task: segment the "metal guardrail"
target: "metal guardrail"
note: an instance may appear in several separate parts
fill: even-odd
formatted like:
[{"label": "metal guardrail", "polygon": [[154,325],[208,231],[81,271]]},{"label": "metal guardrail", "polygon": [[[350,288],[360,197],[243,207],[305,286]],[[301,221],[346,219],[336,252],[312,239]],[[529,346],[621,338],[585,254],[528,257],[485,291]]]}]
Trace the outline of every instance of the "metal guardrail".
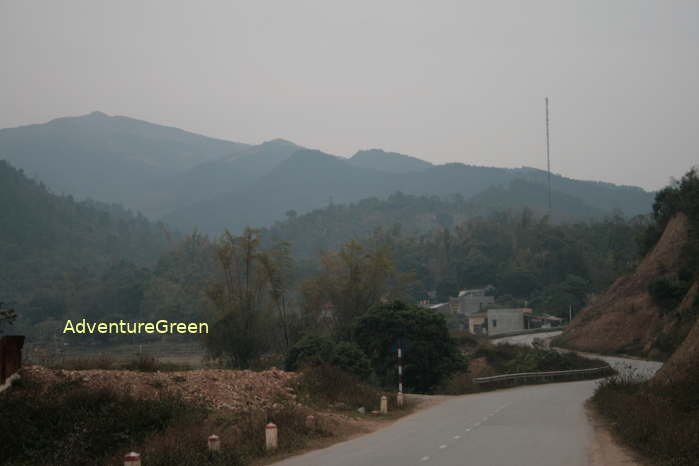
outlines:
[{"label": "metal guardrail", "polygon": [[525,382],[532,381],[543,381],[552,380],[555,378],[567,378],[565,377],[575,378],[578,376],[582,376],[602,373],[613,370],[607,365],[602,367],[583,369],[558,371],[538,372],[507,374],[485,377],[474,378],[473,381],[478,384],[507,381],[521,381]]}]

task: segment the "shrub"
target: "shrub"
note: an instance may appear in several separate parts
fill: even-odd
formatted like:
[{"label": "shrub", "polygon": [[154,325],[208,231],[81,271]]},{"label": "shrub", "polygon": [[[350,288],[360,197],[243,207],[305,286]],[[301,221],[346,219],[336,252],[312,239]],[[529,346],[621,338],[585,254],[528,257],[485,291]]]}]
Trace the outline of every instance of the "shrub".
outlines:
[{"label": "shrub", "polygon": [[[140,453],[144,464],[150,466],[198,466],[202,465],[231,466],[239,466],[259,463],[259,458],[269,455],[264,446],[264,426],[269,422],[275,423],[279,428],[278,449],[275,453],[285,453],[303,448],[310,438],[330,436],[323,424],[311,429],[305,426],[306,412],[291,405],[283,404],[274,409],[239,412],[218,412],[199,422],[181,422],[165,431],[150,437],[143,443],[129,447]],[[211,433],[216,433],[221,438],[221,449],[216,455],[208,451],[206,440]],[[116,455],[106,465],[111,466],[123,466],[123,456]]]},{"label": "shrub", "polygon": [[304,366],[325,364],[332,365],[361,378],[367,378],[371,373],[371,365],[365,353],[355,343],[343,342],[337,344],[332,340],[326,337],[307,335],[297,342],[289,351],[285,364],[286,370],[297,370]]},{"label": "shrub", "polygon": [[330,339],[326,337],[314,335],[306,335],[290,348],[285,363],[286,370],[295,371],[305,365],[310,365],[327,363],[331,362],[335,352],[335,343]]},{"label": "shrub", "polygon": [[355,343],[343,342],[337,345],[332,361],[332,365],[353,374],[362,379],[368,378],[371,373],[371,366],[369,360],[364,352]]},{"label": "shrub", "polygon": [[643,382],[629,378],[613,377],[602,382],[593,396],[593,402],[602,415],[608,419],[618,434],[629,444],[659,465],[686,466],[694,465],[699,457],[699,382],[699,371],[696,366],[685,381],[672,383]]},{"label": "shrub", "polygon": [[140,354],[125,362],[120,362],[111,355],[105,354],[89,357],[81,357],[54,361],[48,364],[47,367],[70,370],[127,370],[143,372],[154,372],[158,371],[165,372],[191,370],[190,366],[183,364],[177,364],[164,362],[152,356]]},{"label": "shrub", "polygon": [[13,464],[91,465],[111,452],[122,450],[131,443],[143,439],[146,435],[163,430],[168,426],[185,417],[202,418],[203,410],[166,395],[157,399],[144,400],[106,390],[91,390],[75,382],[66,382],[47,387],[29,379],[14,387],[0,397],[0,444],[2,448],[3,460]]},{"label": "shrub", "polygon": [[504,344],[495,345],[487,343],[481,346],[473,355],[474,358],[485,357],[490,365],[497,374],[548,371],[570,370],[592,368],[606,366],[605,362],[580,356],[574,353],[560,353],[556,351],[530,348],[523,346]]},{"label": "shrub", "polygon": [[661,307],[665,312],[674,310],[679,304],[688,291],[690,283],[678,280],[672,280],[667,277],[661,277],[649,285],[648,291],[651,296],[657,305]]},{"label": "shrub", "polygon": [[451,375],[440,383],[435,390],[436,393],[451,395],[458,395],[477,392],[479,389],[477,385],[473,383],[471,376],[464,372],[460,372]]},{"label": "shrub", "polygon": [[389,405],[395,407],[395,396],[381,391],[372,385],[362,382],[354,375],[330,365],[319,365],[315,366],[309,366],[304,369],[296,382],[296,390],[300,398],[304,403],[321,407],[340,404],[344,405],[351,409],[356,409],[363,406],[368,410],[378,409],[381,396],[386,395],[389,400]]}]

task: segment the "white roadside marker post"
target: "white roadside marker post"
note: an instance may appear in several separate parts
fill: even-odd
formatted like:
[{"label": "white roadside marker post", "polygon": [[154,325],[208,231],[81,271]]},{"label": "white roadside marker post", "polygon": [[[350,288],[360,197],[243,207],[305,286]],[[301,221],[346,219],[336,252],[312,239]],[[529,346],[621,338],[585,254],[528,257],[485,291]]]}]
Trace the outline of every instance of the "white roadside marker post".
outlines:
[{"label": "white roadside marker post", "polygon": [[388,407],[387,398],[386,396],[382,396],[380,402],[380,412],[383,416],[384,415],[388,413]]},{"label": "white roadside marker post", "polygon": [[273,450],[277,448],[278,444],[278,431],[277,426],[273,423],[267,424],[265,429],[266,439],[266,450]]},{"label": "white roadside marker post", "polygon": [[127,454],[126,454],[124,458],[124,466],[141,466],[141,461],[140,454],[136,452],[131,452]]},{"label": "white roadside marker post", "polygon": [[211,452],[219,452],[220,450],[220,437],[214,434],[213,434],[208,437],[207,443],[208,445],[208,450]]}]

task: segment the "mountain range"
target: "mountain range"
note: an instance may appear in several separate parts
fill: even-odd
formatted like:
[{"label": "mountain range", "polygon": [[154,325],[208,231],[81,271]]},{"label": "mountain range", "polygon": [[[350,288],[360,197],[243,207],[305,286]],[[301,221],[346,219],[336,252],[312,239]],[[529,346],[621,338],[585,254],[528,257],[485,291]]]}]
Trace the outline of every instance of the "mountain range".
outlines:
[{"label": "mountain range", "polygon": [[[349,159],[302,147],[281,138],[254,145],[211,138],[131,118],[94,112],[88,115],[55,119],[47,123],[0,130],[0,157],[44,183],[54,192],[111,203],[119,203],[185,231],[195,229],[206,232],[239,231],[247,225],[263,228],[282,218],[291,210],[303,213],[335,203],[348,203],[371,197],[385,198],[395,192],[416,195],[450,196],[456,194],[495,208],[526,206],[543,211],[547,209],[546,172],[532,168],[493,168],[454,163],[435,165],[411,156],[376,149],[359,151]],[[617,210],[630,217],[649,212],[654,194],[640,188],[600,182],[576,180],[552,174],[553,218],[562,221],[590,218]]]}]

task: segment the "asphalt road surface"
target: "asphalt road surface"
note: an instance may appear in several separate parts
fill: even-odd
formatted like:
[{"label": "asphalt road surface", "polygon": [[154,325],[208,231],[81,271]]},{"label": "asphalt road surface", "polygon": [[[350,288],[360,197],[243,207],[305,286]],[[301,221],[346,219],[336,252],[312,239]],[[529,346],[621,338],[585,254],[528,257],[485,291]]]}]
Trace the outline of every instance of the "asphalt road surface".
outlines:
[{"label": "asphalt road surface", "polygon": [[493,339],[492,342],[496,344],[504,343],[515,344],[513,345],[532,346],[533,339],[540,339],[551,338],[561,334],[563,332],[560,330],[553,330],[555,331],[527,334]]},{"label": "asphalt road surface", "polygon": [[[584,410],[584,403],[593,393],[598,381],[580,381],[530,386],[455,397],[436,406],[410,415],[379,431],[331,447],[290,458],[277,464],[281,466],[403,466],[407,465],[538,466],[587,466],[590,462],[592,430]],[[644,374],[651,374],[661,364],[612,357],[625,367],[639,367]]]}]

